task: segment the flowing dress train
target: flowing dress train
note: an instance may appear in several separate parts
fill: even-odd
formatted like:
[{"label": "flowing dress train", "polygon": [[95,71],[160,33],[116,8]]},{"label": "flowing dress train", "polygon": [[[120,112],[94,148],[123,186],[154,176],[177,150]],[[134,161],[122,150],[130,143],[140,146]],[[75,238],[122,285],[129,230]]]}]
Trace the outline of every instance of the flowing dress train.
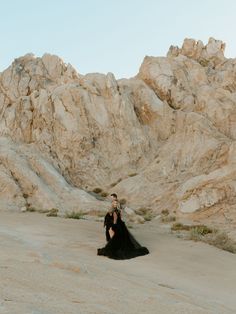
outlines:
[{"label": "flowing dress train", "polygon": [[128,259],[148,254],[149,252],[147,248],[140,245],[134,237],[129,231],[125,224],[122,220],[119,211],[115,210],[117,217],[117,222],[111,226],[114,232],[113,236],[104,247],[97,250],[97,255],[101,255],[106,256],[113,259]]}]

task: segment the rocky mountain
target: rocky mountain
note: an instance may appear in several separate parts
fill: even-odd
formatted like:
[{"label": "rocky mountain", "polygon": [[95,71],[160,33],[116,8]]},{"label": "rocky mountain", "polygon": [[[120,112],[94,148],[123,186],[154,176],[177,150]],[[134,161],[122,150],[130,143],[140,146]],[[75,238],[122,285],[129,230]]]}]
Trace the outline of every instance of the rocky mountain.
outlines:
[{"label": "rocky mountain", "polygon": [[145,207],[157,214],[164,209],[175,212],[176,216],[197,220],[205,220],[225,226],[234,227],[236,220],[236,59],[227,59],[224,55],[225,44],[221,41],[210,38],[207,45],[192,39],[185,39],[181,48],[171,46],[166,57],[145,57],[137,75],[133,78],[116,80],[112,73],[104,74],[95,73],[84,75],[79,74],[70,64],[66,64],[57,56],[46,54],[41,58],[29,54],[15,60],[12,65],[0,74],[0,208],[17,210],[24,206],[32,206],[44,209],[56,207],[62,212],[69,210],[91,210],[104,208],[105,203],[99,200],[92,191],[97,187],[107,193],[115,192],[127,200],[129,206],[135,209]]}]

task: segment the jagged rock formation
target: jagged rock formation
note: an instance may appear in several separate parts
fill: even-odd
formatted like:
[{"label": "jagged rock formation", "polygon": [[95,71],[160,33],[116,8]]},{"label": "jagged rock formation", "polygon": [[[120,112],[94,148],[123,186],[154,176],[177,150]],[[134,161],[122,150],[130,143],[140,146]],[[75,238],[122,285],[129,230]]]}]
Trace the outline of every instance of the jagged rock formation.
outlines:
[{"label": "jagged rock formation", "polygon": [[236,222],[235,208],[236,192],[235,158],[236,122],[236,59],[228,59],[224,57],[224,44],[220,41],[211,38],[206,46],[201,42],[186,38],[181,48],[171,46],[166,57],[145,57],[136,78],[116,80],[112,73],[79,75],[71,65],[65,65],[60,58],[47,54],[40,58],[29,55],[16,59],[11,66],[0,74],[0,186],[1,208],[17,208],[24,206],[26,193],[28,202],[44,208],[57,206],[60,210],[83,208],[100,208],[104,205],[87,192],[98,186],[108,192],[114,191],[126,198],[132,208],[148,207],[157,213],[163,209],[175,210],[179,215],[188,213],[189,217],[228,223],[232,225]]}]

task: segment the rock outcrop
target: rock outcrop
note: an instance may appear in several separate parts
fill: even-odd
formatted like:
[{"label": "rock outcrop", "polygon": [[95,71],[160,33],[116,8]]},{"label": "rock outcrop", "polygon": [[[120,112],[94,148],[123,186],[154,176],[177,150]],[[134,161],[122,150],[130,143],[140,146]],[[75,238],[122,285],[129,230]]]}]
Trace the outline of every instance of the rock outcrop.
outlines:
[{"label": "rock outcrop", "polygon": [[166,57],[145,57],[138,74],[134,78],[117,80],[111,72],[106,75],[94,73],[81,76],[70,64],[66,65],[58,56],[46,54],[41,58],[37,58],[30,54],[15,60],[10,67],[0,74],[0,207],[6,209],[21,208],[26,202],[42,208],[57,207],[62,211],[69,210],[104,208],[104,202],[98,200],[90,191],[98,187],[108,193],[114,191],[128,200],[128,205],[135,209],[146,207],[158,214],[163,208],[176,211],[177,215],[187,215],[193,219],[207,219],[232,226],[236,223],[235,205],[236,195],[235,153],[236,149],[236,59],[227,59],[224,55],[225,44],[210,37],[207,45],[192,39],[185,39],[182,48],[171,46]]}]

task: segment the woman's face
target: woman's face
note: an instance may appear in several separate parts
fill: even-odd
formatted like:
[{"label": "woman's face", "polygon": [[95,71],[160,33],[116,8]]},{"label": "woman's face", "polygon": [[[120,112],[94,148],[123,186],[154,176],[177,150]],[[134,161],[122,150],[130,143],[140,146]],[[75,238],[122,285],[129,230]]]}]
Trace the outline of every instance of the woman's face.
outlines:
[{"label": "woman's face", "polygon": [[115,199],[112,203],[112,207],[115,208],[117,208],[118,204],[118,203]]},{"label": "woman's face", "polygon": [[111,197],[112,202],[116,200],[116,197],[112,196]]}]

